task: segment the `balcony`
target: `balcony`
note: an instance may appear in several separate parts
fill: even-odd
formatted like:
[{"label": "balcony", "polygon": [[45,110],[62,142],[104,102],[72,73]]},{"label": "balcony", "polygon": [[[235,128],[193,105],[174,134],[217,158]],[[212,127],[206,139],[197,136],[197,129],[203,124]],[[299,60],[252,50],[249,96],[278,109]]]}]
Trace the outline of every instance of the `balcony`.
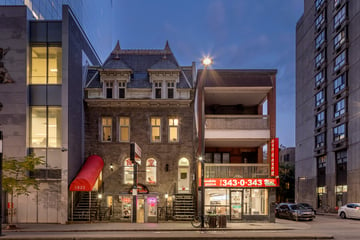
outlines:
[{"label": "balcony", "polygon": [[221,129],[225,130],[229,129],[254,130],[269,130],[269,119],[267,115],[206,115],[205,128],[209,130],[214,129]]},{"label": "balcony", "polygon": [[270,164],[213,164],[205,163],[204,174],[204,178],[270,178]]},{"label": "balcony", "polygon": [[208,113],[205,117],[205,142],[207,147],[230,147],[234,146],[253,147],[258,147],[266,143],[270,138],[270,119],[268,115],[208,115]]}]

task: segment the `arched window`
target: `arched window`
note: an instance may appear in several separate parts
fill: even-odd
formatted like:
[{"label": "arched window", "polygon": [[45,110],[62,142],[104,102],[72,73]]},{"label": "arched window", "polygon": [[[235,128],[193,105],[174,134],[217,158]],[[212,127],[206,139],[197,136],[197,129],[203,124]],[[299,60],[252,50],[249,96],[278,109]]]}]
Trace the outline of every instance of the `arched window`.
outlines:
[{"label": "arched window", "polygon": [[124,162],[124,183],[127,184],[133,184],[133,164],[130,159],[126,159]]},{"label": "arched window", "polygon": [[157,163],[155,159],[151,158],[146,160],[146,183],[151,184],[156,184],[157,180],[157,171],[156,167]]}]

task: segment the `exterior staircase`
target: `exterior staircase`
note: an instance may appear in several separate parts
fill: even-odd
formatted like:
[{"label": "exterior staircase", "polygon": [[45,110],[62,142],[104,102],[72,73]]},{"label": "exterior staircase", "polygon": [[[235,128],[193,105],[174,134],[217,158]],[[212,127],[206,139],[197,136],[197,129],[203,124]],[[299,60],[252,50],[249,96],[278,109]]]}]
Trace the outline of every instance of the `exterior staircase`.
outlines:
[{"label": "exterior staircase", "polygon": [[194,202],[193,195],[191,194],[176,194],[175,197],[173,204],[173,212],[174,220],[179,221],[189,221],[193,219],[195,210],[194,207]]},{"label": "exterior staircase", "polygon": [[[73,221],[88,221],[97,220],[98,211],[98,207],[97,192],[91,192],[91,196],[89,192],[80,192],[79,200],[77,204],[74,208],[73,215]],[[91,202],[90,199],[90,195],[91,197]],[[92,204],[91,205],[91,206],[88,205]]]}]

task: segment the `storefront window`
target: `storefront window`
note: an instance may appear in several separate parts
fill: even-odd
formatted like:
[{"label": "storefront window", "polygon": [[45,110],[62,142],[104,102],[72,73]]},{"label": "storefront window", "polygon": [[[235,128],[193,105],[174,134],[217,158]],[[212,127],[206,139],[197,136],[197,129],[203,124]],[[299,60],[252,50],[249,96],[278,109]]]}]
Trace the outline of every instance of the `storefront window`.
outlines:
[{"label": "storefront window", "polygon": [[214,214],[219,215],[228,215],[229,213],[228,208],[229,210],[229,200],[228,198],[229,194],[229,190],[225,189],[205,189],[205,214],[208,215]]},{"label": "storefront window", "polygon": [[155,197],[149,197],[147,198],[148,212],[148,217],[156,217],[157,215],[157,198]]},{"label": "storefront window", "polygon": [[244,210],[243,214],[246,215],[267,215],[268,213],[267,204],[266,204],[268,200],[268,193],[267,189],[244,189],[244,195],[243,206]]},{"label": "storefront window", "polygon": [[121,205],[122,213],[122,217],[125,218],[130,218],[132,209],[131,207],[132,199],[129,197],[123,197],[125,196],[121,197],[122,207]]}]

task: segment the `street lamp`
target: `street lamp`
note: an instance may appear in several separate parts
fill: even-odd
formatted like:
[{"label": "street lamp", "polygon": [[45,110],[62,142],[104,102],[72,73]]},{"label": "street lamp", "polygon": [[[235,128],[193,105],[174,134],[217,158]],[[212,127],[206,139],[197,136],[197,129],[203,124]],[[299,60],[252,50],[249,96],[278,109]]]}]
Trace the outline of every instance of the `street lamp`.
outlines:
[{"label": "street lamp", "polygon": [[165,203],[165,219],[167,222],[168,218],[167,209],[168,193],[167,192],[165,195],[164,193]]},{"label": "street lamp", "polygon": [[299,176],[297,180],[297,190],[296,199],[296,203],[299,203],[299,192],[300,180],[306,180],[307,177],[305,176]]},{"label": "street lamp", "polygon": [[213,62],[212,58],[208,56],[206,56],[201,61],[204,67],[204,72],[201,74],[199,82],[199,91],[201,95],[201,155],[199,158],[199,160],[201,164],[201,209],[200,213],[201,217],[201,228],[204,228],[205,216],[204,210],[205,206],[205,198],[204,177],[204,165],[205,167],[203,156],[205,156],[205,133],[204,135],[205,127],[205,99],[204,92],[205,78],[207,75],[207,69]]}]

